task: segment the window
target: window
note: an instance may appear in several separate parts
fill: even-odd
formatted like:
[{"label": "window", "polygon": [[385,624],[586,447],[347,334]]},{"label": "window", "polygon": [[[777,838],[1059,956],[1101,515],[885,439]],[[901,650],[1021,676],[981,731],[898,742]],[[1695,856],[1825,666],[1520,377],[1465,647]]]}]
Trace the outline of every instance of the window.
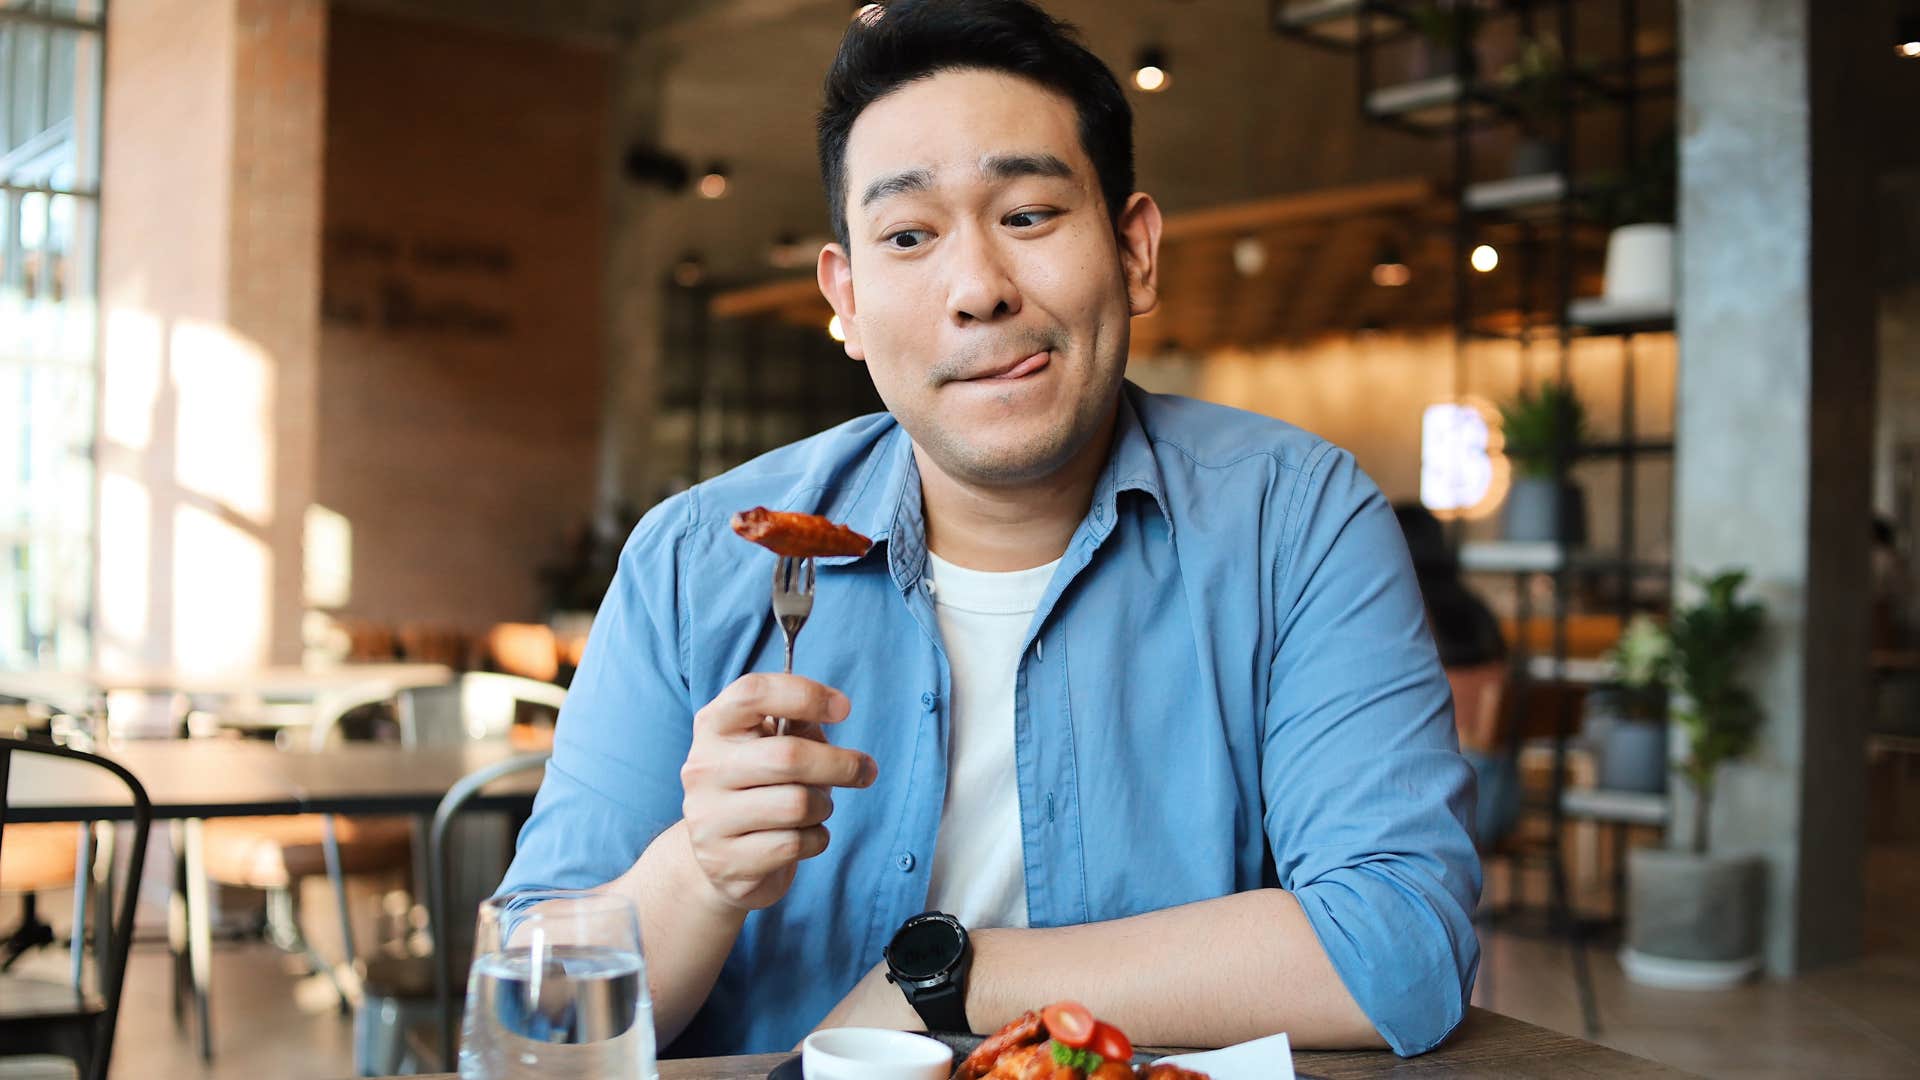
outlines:
[{"label": "window", "polygon": [[0,668],[84,666],[91,658],[89,624],[93,569],[95,399],[98,386],[96,276],[102,41],[101,0],[0,0],[0,419]]}]

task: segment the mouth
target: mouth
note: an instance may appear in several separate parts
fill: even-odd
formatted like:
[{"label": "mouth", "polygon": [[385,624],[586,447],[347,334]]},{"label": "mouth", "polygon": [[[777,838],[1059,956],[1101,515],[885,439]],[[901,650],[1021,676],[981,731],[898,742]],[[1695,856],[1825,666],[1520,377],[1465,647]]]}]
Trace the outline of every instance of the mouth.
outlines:
[{"label": "mouth", "polygon": [[1019,380],[1039,372],[1047,367],[1051,360],[1051,350],[1043,350],[999,368],[990,370],[964,380],[968,382],[1007,382]]}]

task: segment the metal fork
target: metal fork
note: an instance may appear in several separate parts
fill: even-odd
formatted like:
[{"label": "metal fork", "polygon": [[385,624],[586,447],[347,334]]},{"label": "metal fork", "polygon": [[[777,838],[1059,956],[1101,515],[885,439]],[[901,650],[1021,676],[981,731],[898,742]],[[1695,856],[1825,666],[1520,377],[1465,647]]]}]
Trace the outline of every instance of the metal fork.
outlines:
[{"label": "metal fork", "polygon": [[[795,640],[812,611],[815,588],[814,566],[811,558],[779,557],[773,572],[771,601],[773,613],[783,632],[785,643],[785,674],[792,674]],[[775,735],[787,735],[788,720],[784,718],[773,718]]]}]

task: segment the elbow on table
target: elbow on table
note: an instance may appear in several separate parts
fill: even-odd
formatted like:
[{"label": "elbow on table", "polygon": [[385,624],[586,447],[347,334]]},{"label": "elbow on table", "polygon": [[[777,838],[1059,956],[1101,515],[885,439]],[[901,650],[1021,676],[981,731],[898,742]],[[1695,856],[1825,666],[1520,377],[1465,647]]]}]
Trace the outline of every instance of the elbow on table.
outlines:
[{"label": "elbow on table", "polygon": [[1381,1039],[1399,1057],[1412,1057],[1429,1052],[1444,1043],[1465,1017],[1471,994],[1471,978],[1461,979],[1442,971],[1421,986],[1412,988],[1410,993],[1382,1016],[1369,1015]]},{"label": "elbow on table", "polygon": [[1336,888],[1304,905],[1333,964],[1353,999],[1386,1046],[1399,1056],[1411,1057],[1439,1047],[1466,1016],[1479,960],[1478,938],[1469,914],[1445,896],[1435,898],[1397,889],[1378,891],[1366,888],[1366,874],[1343,883],[1360,889]]}]

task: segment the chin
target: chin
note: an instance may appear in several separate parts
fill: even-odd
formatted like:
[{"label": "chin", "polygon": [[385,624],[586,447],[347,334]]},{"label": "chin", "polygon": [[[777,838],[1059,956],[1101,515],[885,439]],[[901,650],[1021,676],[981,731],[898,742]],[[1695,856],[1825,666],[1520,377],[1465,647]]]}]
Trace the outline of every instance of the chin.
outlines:
[{"label": "chin", "polygon": [[1066,465],[1085,438],[1075,438],[1072,430],[1039,431],[1028,437],[1001,437],[983,446],[978,438],[979,428],[948,427],[922,444],[942,470],[958,479],[987,486],[1022,484],[1045,479]]}]

